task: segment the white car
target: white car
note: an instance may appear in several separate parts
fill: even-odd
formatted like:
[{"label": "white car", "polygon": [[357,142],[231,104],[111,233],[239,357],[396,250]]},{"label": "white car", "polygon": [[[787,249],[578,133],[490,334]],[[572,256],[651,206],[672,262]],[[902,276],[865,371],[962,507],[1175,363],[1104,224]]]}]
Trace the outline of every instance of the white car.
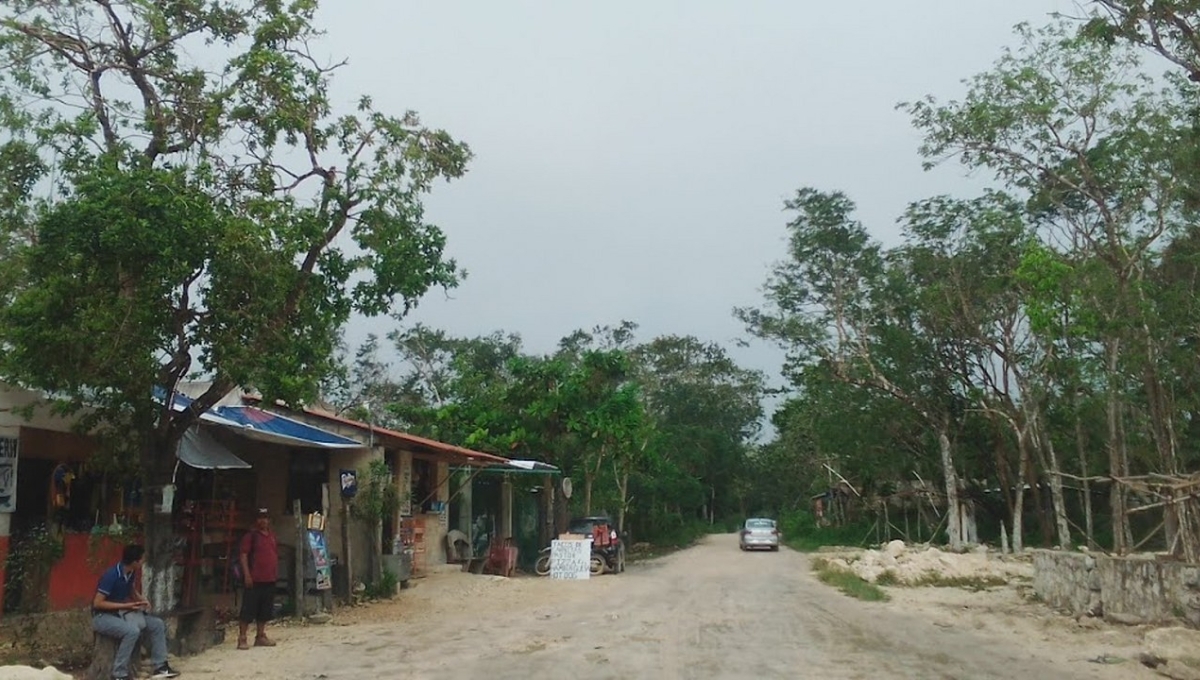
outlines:
[{"label": "white car", "polygon": [[781,535],[775,520],[764,518],[751,518],[746,520],[740,532],[740,540],[739,545],[741,550],[762,549],[768,549],[774,551],[779,551]]}]

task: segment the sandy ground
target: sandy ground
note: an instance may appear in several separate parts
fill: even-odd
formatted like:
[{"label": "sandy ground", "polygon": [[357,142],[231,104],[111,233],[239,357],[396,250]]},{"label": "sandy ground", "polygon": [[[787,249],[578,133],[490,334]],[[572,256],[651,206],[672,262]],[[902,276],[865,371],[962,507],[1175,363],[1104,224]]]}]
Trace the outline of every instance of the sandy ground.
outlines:
[{"label": "sandy ground", "polygon": [[622,678],[920,678],[957,679],[1030,677],[1138,679],[1159,677],[1135,662],[1143,633],[1133,628],[1087,627],[1020,598],[1013,587],[978,593],[946,588],[892,588],[889,603],[867,603],[852,599],[814,580],[807,556],[786,550],[776,553],[740,553],[735,534],[710,537],[692,549],[647,562],[631,564],[627,573],[574,583],[535,578],[504,579],[443,572],[429,576],[391,602],[338,611],[333,622],[322,626],[278,626],[272,630],[279,646],[237,652],[234,637],[202,655],[172,661],[188,678],[307,679],[380,678]]}]

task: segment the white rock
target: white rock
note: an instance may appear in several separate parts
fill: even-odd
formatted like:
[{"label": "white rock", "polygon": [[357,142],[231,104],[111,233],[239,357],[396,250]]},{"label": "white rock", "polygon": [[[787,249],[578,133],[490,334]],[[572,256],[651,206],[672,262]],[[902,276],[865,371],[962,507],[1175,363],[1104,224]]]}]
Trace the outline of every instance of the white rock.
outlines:
[{"label": "white rock", "polygon": [[904,542],[900,540],[894,540],[886,544],[884,550],[885,554],[893,558],[897,557],[906,551],[906,546]]},{"label": "white rock", "polygon": [[1169,627],[1147,631],[1145,638],[1145,643],[1148,651],[1152,654],[1172,662],[1178,662],[1195,667],[1200,668],[1200,631],[1193,630],[1181,627]]},{"label": "white rock", "polygon": [[37,669],[27,666],[15,665],[17,666],[0,666],[0,680],[73,680],[72,676],[62,673],[52,666],[48,666],[41,669]]}]

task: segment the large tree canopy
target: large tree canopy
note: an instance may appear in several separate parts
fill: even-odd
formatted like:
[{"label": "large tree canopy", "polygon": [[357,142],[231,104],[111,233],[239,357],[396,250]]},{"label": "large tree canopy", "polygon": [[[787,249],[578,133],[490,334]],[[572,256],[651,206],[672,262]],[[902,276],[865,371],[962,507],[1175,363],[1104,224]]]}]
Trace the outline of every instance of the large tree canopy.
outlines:
[{"label": "large tree canopy", "polygon": [[[352,314],[404,314],[432,286],[454,286],[461,273],[444,255],[445,235],[423,217],[421,198],[437,180],[462,176],[471,153],[445,132],[424,127],[412,111],[393,115],[376,110],[368,96],[346,111],[330,95],[331,80],[342,64],[322,64],[308,48],[321,35],[314,23],[316,0],[187,0],[165,3],[130,0],[13,0],[0,9],[0,224],[0,349],[0,379],[55,394],[67,408],[89,407],[89,422],[140,452],[140,471],[151,488],[168,481],[176,441],[199,414],[238,384],[295,402],[311,398],[330,369],[339,329]],[[210,379],[212,387],[184,412],[173,412],[161,397],[189,375]]]}]

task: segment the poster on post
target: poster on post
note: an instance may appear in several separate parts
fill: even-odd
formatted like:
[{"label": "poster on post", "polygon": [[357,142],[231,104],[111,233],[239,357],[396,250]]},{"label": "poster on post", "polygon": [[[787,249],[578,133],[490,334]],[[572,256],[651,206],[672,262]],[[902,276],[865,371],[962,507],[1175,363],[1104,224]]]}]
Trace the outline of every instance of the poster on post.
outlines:
[{"label": "poster on post", "polygon": [[315,573],[315,589],[320,590],[327,590],[332,588],[331,571],[331,566],[324,532],[313,529],[307,529],[308,543],[312,556]]},{"label": "poster on post", "polygon": [[591,540],[553,540],[551,544],[550,575],[552,579],[565,580],[588,580],[590,576]]},{"label": "poster on post", "polygon": [[0,512],[14,513],[16,509],[17,470],[19,439],[15,438],[0,437]]}]

